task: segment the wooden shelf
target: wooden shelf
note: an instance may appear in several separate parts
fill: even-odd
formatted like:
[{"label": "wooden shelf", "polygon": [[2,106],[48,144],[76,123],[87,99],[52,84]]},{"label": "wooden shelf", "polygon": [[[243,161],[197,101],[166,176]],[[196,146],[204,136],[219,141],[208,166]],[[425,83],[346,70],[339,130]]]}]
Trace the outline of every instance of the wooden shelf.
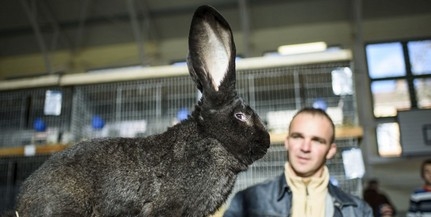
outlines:
[{"label": "wooden shelf", "polygon": [[[0,148],[0,157],[17,156],[29,156],[47,154],[51,154],[60,151],[64,150],[69,145],[61,144],[52,144],[48,145],[43,145],[25,146],[4,148]],[[335,134],[336,139],[355,138],[361,138],[363,135],[363,129],[358,126],[347,126],[349,127],[343,126],[345,127],[337,127],[336,130],[336,136]],[[271,144],[283,144],[285,139],[287,135],[287,131],[286,133],[270,133]]]},{"label": "wooden shelf", "polygon": [[15,147],[1,148],[0,151],[0,157],[17,156],[29,156],[47,154],[55,153],[64,149],[68,146],[67,145],[61,144],[51,144],[49,145],[38,145],[30,146],[32,145],[26,146]]}]

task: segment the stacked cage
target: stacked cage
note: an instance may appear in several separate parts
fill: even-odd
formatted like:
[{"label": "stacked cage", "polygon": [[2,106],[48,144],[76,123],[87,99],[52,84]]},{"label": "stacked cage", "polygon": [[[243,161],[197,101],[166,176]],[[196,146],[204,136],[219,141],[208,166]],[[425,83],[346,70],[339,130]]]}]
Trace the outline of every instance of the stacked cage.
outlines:
[{"label": "stacked cage", "polygon": [[[0,107],[0,147],[7,147],[27,145],[45,141],[38,141],[49,135],[35,134],[36,131],[43,132],[49,131],[54,136],[61,137],[60,132],[68,131],[70,124],[71,117],[72,89],[68,88],[54,87],[50,88],[40,88],[11,91],[6,91],[0,92],[0,100],[2,104]],[[56,114],[51,113],[47,114],[49,105],[46,100],[48,93],[59,93],[61,106],[55,108]],[[52,141],[57,143],[60,141]],[[53,137],[53,140],[58,139]]]},{"label": "stacked cage", "polygon": [[72,115],[72,126],[71,128],[73,137],[79,140],[97,137],[141,137],[163,132],[169,127],[187,117],[197,100],[197,92],[193,82],[188,76],[177,76],[172,77],[115,83],[101,84],[76,87]]},{"label": "stacked cage", "polygon": [[[6,91],[0,92],[0,102],[3,104],[0,107],[0,148],[15,147],[43,144],[49,142],[53,143],[58,143],[61,136],[61,132],[65,132],[69,130],[71,116],[72,90],[68,88],[52,87],[50,88],[43,88],[27,89],[12,91]],[[14,199],[22,182],[50,156],[46,156],[22,157],[13,156],[0,158],[0,213],[5,210],[13,208]],[[55,109],[58,114],[52,115],[47,115],[46,95],[54,92],[61,95],[61,106]]]}]

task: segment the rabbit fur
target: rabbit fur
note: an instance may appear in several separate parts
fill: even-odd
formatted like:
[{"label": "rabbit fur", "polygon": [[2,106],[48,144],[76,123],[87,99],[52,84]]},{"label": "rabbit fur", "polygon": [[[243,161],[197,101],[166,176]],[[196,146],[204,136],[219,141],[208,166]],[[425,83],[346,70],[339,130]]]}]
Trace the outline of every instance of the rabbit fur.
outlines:
[{"label": "rabbit fur", "polygon": [[229,196],[239,172],[246,170],[248,166],[265,155],[270,143],[268,132],[259,117],[238,95],[235,88],[235,47],[231,30],[226,20],[211,6],[201,6],[196,10],[192,20],[189,35],[189,48],[188,65],[191,76],[202,95],[189,118],[169,128],[163,133],[143,138],[101,138],[84,141],[52,156],[24,182],[18,195],[16,209],[20,217],[87,216],[103,216],[107,217],[122,216],[160,217],[187,216],[195,217],[206,216],[216,211]]}]

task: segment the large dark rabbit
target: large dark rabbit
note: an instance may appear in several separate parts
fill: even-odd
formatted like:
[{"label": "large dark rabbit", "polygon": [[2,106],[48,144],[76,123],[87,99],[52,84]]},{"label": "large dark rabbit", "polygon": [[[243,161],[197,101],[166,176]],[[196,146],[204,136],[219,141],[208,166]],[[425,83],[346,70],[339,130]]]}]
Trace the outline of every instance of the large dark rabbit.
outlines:
[{"label": "large dark rabbit", "polygon": [[189,71],[198,88],[202,92],[202,96],[189,118],[170,128],[164,133],[144,138],[111,138],[97,139],[81,142],[59,153],[55,154],[24,182],[18,197],[16,210],[20,217],[81,216],[154,216],[159,217],[186,216],[197,217],[210,215],[227,199],[235,182],[238,173],[247,169],[250,164],[264,156],[269,146],[269,135],[259,117],[238,95],[235,88],[236,77],[235,72],[235,48],[231,31],[227,21],[214,9],[208,6],[202,6],[197,9],[192,20],[189,38]]}]

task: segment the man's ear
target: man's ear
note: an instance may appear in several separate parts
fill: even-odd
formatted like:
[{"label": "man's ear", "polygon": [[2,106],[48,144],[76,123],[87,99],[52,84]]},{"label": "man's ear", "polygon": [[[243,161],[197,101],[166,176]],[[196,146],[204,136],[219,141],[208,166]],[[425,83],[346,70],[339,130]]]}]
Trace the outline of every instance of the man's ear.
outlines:
[{"label": "man's ear", "polygon": [[328,160],[334,157],[337,151],[337,147],[335,143],[332,143],[330,146],[329,150],[326,156],[326,160],[327,158]]}]

